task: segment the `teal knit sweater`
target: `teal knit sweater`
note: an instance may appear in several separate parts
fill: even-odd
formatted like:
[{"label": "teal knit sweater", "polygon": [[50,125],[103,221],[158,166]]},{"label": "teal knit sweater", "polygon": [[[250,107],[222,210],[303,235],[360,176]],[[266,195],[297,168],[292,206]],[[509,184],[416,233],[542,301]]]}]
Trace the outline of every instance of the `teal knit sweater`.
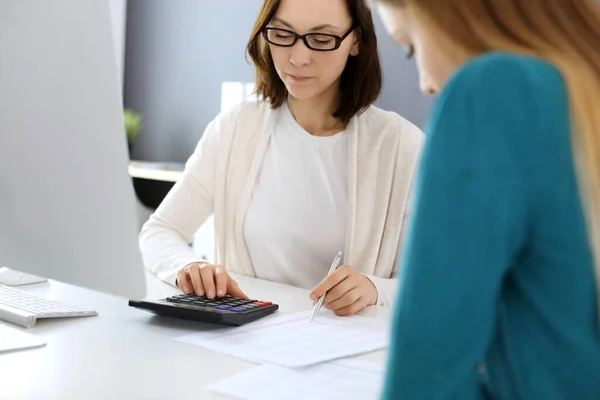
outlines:
[{"label": "teal knit sweater", "polygon": [[426,131],[427,137],[415,190],[413,218],[401,260],[398,298],[395,311],[387,374],[383,398],[397,400],[600,400],[600,336],[592,255],[575,174],[568,97],[563,79],[557,69],[542,60],[502,53],[490,53],[471,60],[452,77],[437,100]]}]

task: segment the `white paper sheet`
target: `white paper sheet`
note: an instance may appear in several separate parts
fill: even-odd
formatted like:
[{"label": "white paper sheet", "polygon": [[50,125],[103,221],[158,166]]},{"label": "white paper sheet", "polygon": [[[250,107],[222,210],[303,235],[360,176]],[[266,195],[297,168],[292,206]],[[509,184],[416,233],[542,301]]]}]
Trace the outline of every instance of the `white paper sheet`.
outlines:
[{"label": "white paper sheet", "polygon": [[264,365],[219,381],[207,387],[209,390],[232,397],[247,400],[317,400],[321,399],[336,400],[372,400],[379,399],[384,379],[384,365],[350,360],[339,360],[310,367],[293,369],[269,365]]},{"label": "white paper sheet", "polygon": [[323,362],[386,348],[389,340],[389,324],[385,321],[359,316],[339,317],[324,309],[311,324],[310,320],[310,312],[305,312],[268,318],[240,327],[215,330],[190,334],[176,339],[180,341],[200,346],[236,357],[255,362],[273,364],[286,367],[305,367]]},{"label": "white paper sheet", "polygon": [[37,337],[0,323],[0,353],[25,349],[39,347],[46,345],[45,341]]}]

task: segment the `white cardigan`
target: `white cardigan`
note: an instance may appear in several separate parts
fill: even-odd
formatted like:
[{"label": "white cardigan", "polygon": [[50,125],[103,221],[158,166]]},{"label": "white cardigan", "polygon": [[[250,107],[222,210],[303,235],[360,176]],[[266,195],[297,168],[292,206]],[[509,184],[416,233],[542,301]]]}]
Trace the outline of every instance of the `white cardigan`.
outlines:
[{"label": "white cardigan", "polygon": [[[210,123],[189,160],[181,177],[142,229],[140,236],[140,246],[145,265],[162,280],[175,285],[177,271],[189,263],[202,261],[188,245],[197,230],[210,215],[214,213],[217,263],[226,267],[228,271],[255,276],[243,235],[244,217],[269,139],[280,111],[271,109],[267,102],[243,102]],[[422,132],[415,126],[396,114],[371,106],[362,114],[353,118],[347,126],[349,180],[348,184],[349,210],[343,264],[352,266],[371,280],[377,288],[379,305],[390,306],[395,298],[398,252],[403,231],[406,224],[411,182],[417,163],[423,138]]]}]

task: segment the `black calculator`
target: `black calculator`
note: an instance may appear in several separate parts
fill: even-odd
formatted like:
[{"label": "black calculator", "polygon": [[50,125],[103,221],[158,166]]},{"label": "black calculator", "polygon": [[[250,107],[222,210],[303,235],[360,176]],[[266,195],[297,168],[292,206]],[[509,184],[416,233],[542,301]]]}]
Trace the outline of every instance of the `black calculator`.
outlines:
[{"label": "black calculator", "polygon": [[278,310],[279,306],[270,302],[233,297],[228,295],[221,298],[209,299],[205,296],[198,296],[194,294],[181,294],[153,301],[147,300],[138,301],[130,299],[129,306],[147,311],[158,315],[192,320],[223,325],[238,326],[257,320]]}]

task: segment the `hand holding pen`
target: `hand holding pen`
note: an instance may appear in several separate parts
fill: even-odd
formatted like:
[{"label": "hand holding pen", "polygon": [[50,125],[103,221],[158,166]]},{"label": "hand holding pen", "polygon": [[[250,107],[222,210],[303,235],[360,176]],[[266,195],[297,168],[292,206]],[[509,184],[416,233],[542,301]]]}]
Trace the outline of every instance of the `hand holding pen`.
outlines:
[{"label": "hand holding pen", "polygon": [[320,307],[316,307],[320,299],[322,299],[322,305],[331,310],[338,316],[346,316],[354,314],[367,306],[376,304],[378,295],[376,288],[369,278],[359,273],[352,266],[344,265],[338,267],[335,265],[339,255],[339,262],[341,262],[341,252],[339,252],[330,269],[330,273],[310,292],[310,299],[317,302],[312,312],[316,316]]}]

